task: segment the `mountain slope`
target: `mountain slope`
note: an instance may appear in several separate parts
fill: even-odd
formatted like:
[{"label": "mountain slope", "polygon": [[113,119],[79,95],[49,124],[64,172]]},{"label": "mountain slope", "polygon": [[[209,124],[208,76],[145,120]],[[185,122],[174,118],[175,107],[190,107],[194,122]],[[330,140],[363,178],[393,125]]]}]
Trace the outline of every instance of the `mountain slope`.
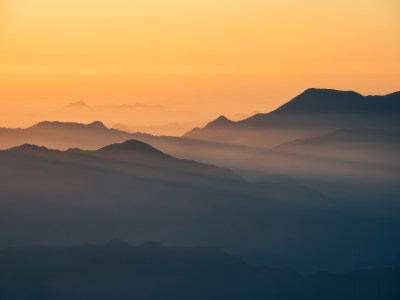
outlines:
[{"label": "mountain slope", "polygon": [[[14,161],[18,160],[21,164],[26,161],[26,165],[19,166],[18,171],[24,173],[30,164],[36,164],[38,159],[44,166],[48,163],[47,170],[56,172],[55,176],[59,175],[64,176],[64,167],[68,168],[76,166],[80,168],[93,167],[113,171],[128,172],[152,179],[160,178],[160,175],[164,176],[166,181],[171,181],[175,180],[180,181],[193,180],[193,185],[202,181],[200,179],[208,181],[209,186],[213,184],[213,180],[232,181],[237,183],[244,182],[241,178],[230,170],[220,168],[210,165],[203,164],[193,161],[177,159],[160,151],[145,143],[134,140],[129,140],[122,143],[109,145],[94,151],[89,150],[85,151],[78,149],[70,149],[66,151],[51,150],[44,147],[26,144],[3,151],[0,151],[4,169],[9,165],[15,169]],[[37,181],[35,178],[29,178],[30,183]],[[28,181],[27,175],[21,175],[24,179]],[[40,171],[40,165],[37,170]]]},{"label": "mountain slope", "polygon": [[395,93],[384,96],[363,96],[357,93],[325,89],[309,89],[272,112],[265,114],[257,114],[249,118],[237,122],[229,121],[222,122],[218,119],[212,122],[204,128],[190,131],[184,136],[189,138],[223,142],[235,144],[244,144],[249,146],[270,147],[292,139],[306,137],[327,132],[335,129],[367,127],[378,128],[400,128],[400,92]]},{"label": "mountain slope", "polygon": [[[169,244],[213,246],[241,254],[251,262],[262,262],[274,266],[288,266],[314,271],[317,267],[332,270],[351,270],[355,268],[399,264],[400,243],[396,239],[400,225],[400,206],[388,198],[383,201],[380,194],[366,203],[349,199],[333,199],[310,188],[289,182],[252,184],[245,181],[232,171],[191,161],[177,159],[139,141],[128,141],[92,151],[72,149],[66,151],[52,150],[32,145],[25,145],[0,152],[0,247],[47,243],[68,244],[103,241],[114,236],[119,236],[131,242],[139,243],[149,240],[155,240]],[[331,245],[337,245],[333,254]],[[359,253],[354,259],[353,252]],[[312,255],[318,250],[318,256]]]},{"label": "mountain slope", "polygon": [[42,145],[54,149],[65,150],[71,148],[78,148],[92,150],[114,143],[120,143],[132,139],[139,140],[149,144],[156,148],[173,156],[186,159],[191,159],[208,163],[219,164],[226,166],[233,161],[244,159],[260,150],[249,147],[236,146],[215,142],[200,141],[179,137],[155,136],[139,133],[129,133],[121,130],[111,129],[107,128],[104,124],[98,121],[88,124],[61,122],[54,122],[44,121],[25,129],[18,129],[0,128],[0,149],[6,149],[24,144],[31,144]]},{"label": "mountain slope", "polygon": [[360,128],[356,129],[340,129],[325,135],[304,139],[300,139],[282,144],[270,150],[259,153],[243,163],[243,168],[261,173],[258,175],[265,174],[301,179],[307,178],[322,181],[345,182],[349,185],[355,181],[367,183],[371,186],[378,186],[385,180],[387,184],[398,180],[400,172],[400,159],[398,154],[400,149],[400,131],[392,131],[377,129]]},{"label": "mountain slope", "polygon": [[329,114],[335,114],[344,113],[348,114],[357,113],[357,114],[364,113],[372,114],[381,113],[388,114],[395,113],[399,113],[400,109],[400,92],[390,94],[383,96],[363,96],[353,91],[343,91],[327,89],[309,89],[280,107],[273,112],[275,114],[289,113],[294,114],[314,114],[318,113]]}]

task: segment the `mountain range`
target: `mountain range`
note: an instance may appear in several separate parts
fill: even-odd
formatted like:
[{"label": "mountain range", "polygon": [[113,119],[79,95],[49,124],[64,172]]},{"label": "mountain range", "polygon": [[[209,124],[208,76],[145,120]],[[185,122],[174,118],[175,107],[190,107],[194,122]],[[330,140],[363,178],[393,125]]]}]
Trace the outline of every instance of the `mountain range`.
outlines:
[{"label": "mountain range", "polygon": [[223,116],[211,122],[203,128],[196,128],[185,134],[188,138],[222,142],[234,144],[243,144],[248,146],[269,148],[293,139],[309,137],[342,128],[363,128],[400,129],[400,92],[393,93],[385,96],[363,96],[355,92],[324,89],[308,89],[299,95],[272,112],[264,114],[256,114],[246,119],[235,122],[230,120]]},{"label": "mountain range", "polygon": [[221,139],[189,137],[156,136],[110,129],[98,121],[87,124],[45,121],[25,129],[0,129],[0,189],[0,247],[55,243],[72,244],[103,241],[115,235],[134,243],[156,240],[166,244],[185,242],[187,246],[213,246],[238,254],[248,262],[266,264],[276,267],[288,266],[303,270],[327,269],[337,271],[348,271],[356,268],[399,265],[400,244],[397,238],[399,227],[399,161],[398,94],[365,97],[353,92],[310,89],[270,114],[258,114],[237,123],[221,117],[200,132],[223,133]]},{"label": "mountain range", "polygon": [[27,143],[41,145],[62,150],[72,147],[77,147],[83,149],[96,149],[112,143],[116,143],[131,139],[143,141],[173,156],[231,167],[237,167],[236,163],[264,150],[268,150],[281,144],[297,139],[303,139],[327,134],[335,130],[342,129],[373,128],[385,130],[400,130],[400,92],[382,96],[363,96],[357,93],[323,89],[309,89],[271,113],[263,114],[257,114],[241,121],[234,122],[222,116],[210,123],[203,129],[196,128],[189,132],[183,137],[157,136],[141,133],[129,133],[123,130],[109,129],[102,123],[98,121],[86,125],[78,123],[52,122],[45,121],[25,129],[16,129],[0,128],[0,148],[5,149]]},{"label": "mountain range", "polygon": [[400,147],[400,131],[394,131],[378,129],[359,128],[355,129],[340,129],[327,134],[310,138],[294,140],[277,146],[269,150],[263,151],[244,161],[242,167],[254,170],[299,178],[309,177],[329,179],[334,176],[337,183],[341,176],[343,181],[353,179],[377,181],[391,178],[396,181],[400,172],[400,159],[398,154]]},{"label": "mountain range", "polygon": [[251,155],[256,153],[260,149],[243,146],[237,146],[216,142],[212,142],[189,139],[184,137],[162,136],[154,136],[149,134],[139,133],[132,133],[112,128],[107,128],[101,121],[96,121],[88,124],[84,124],[71,122],[56,122],[43,121],[28,128],[22,129],[0,128],[0,149],[5,149],[21,145],[26,143],[45,146],[49,148],[64,150],[75,147],[83,149],[92,150],[114,143],[120,143],[130,139],[139,140],[148,143],[157,148],[171,155],[182,158],[195,160],[208,163],[217,163],[223,165],[230,165],[231,162],[244,159]]},{"label": "mountain range", "polygon": [[[0,247],[28,245],[34,243],[73,244],[103,241],[113,236],[119,236],[133,243],[155,240],[168,244],[183,243],[187,246],[197,246],[217,247],[239,254],[249,262],[266,264],[277,267],[290,266],[302,270],[315,270],[320,268],[339,271],[352,270],[362,267],[392,266],[400,263],[399,258],[400,244],[396,239],[400,222],[398,215],[400,208],[397,201],[359,198],[351,199],[332,197],[317,190],[292,181],[249,183],[231,170],[193,161],[174,158],[145,143],[133,139],[122,143],[109,145],[96,150],[69,149],[63,152],[33,145],[24,145],[0,151],[0,221]],[[370,218],[371,214],[380,218]]]},{"label": "mountain range", "polygon": [[0,251],[0,298],[5,299],[50,299],[54,300],[81,299],[91,300],[112,299],[118,300],[127,299],[219,299],[279,299],[283,300],[300,299],[335,299],[394,300],[400,298],[400,268],[385,268],[361,270],[344,274],[338,274],[327,272],[319,272],[309,275],[301,275],[289,269],[274,269],[262,266],[250,266],[237,257],[213,248],[166,247],[160,244],[152,242],[134,246],[120,239],[114,239],[103,245],[60,246],[56,247],[34,246],[23,248],[11,248]]}]

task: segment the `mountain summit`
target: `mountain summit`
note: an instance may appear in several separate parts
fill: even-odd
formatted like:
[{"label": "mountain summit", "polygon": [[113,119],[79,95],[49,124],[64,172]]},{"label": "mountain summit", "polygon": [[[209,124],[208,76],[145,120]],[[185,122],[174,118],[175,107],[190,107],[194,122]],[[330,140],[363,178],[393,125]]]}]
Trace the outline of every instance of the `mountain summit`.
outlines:
[{"label": "mountain summit", "polygon": [[355,112],[364,108],[366,102],[363,96],[353,91],[343,91],[328,89],[318,89],[312,88],[305,91],[290,101],[278,108],[274,113],[331,113],[346,112],[344,113]]},{"label": "mountain summit", "polygon": [[382,96],[364,96],[353,91],[342,91],[330,89],[318,89],[312,88],[305,91],[277,109],[269,113],[256,114],[246,119],[235,122],[221,117],[211,122],[201,129],[193,130],[184,135],[188,138],[222,142],[234,144],[241,143],[250,146],[262,146],[270,147],[291,139],[323,133],[342,128],[371,128],[400,129],[400,92]]},{"label": "mountain summit", "polygon": [[[301,94],[277,109],[272,113],[304,113],[308,114],[323,113],[328,114],[347,113],[374,113],[379,112],[390,113],[394,110],[400,111],[400,102],[393,101],[389,95],[385,96],[363,96],[360,94],[353,91],[342,91],[330,89],[317,89],[313,88],[305,91]],[[398,101],[400,100],[399,96]]]},{"label": "mountain summit", "polygon": [[107,130],[108,128],[100,121],[95,121],[91,123],[86,125],[88,127],[95,129]]},{"label": "mountain summit", "polygon": [[135,140],[129,140],[122,143],[118,143],[109,145],[97,150],[97,153],[104,155],[108,157],[123,158],[131,160],[133,159],[137,160],[144,159],[149,159],[153,160],[158,159],[170,159],[170,156],[160,151],[146,143]]},{"label": "mountain summit", "polygon": [[207,128],[220,127],[229,126],[235,123],[234,121],[230,120],[226,117],[222,115],[215,120],[211,122],[206,125]]},{"label": "mountain summit", "polygon": [[81,101],[74,102],[69,104],[65,106],[65,108],[72,109],[84,109],[89,108],[89,105],[85,102],[81,100]]},{"label": "mountain summit", "polygon": [[56,129],[66,129],[71,130],[76,129],[80,130],[81,129],[98,129],[107,130],[108,128],[100,121],[95,121],[91,123],[88,124],[84,124],[72,122],[47,121],[42,121],[28,128],[30,131],[40,129],[46,130],[45,129],[51,130]]}]

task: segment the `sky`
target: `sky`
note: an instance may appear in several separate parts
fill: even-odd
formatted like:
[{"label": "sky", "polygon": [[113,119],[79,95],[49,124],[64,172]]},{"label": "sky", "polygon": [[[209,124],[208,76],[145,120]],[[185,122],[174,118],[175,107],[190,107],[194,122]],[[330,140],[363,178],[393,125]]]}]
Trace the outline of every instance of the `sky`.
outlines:
[{"label": "sky", "polygon": [[175,111],[198,111],[195,123],[204,123],[221,114],[234,118],[257,111],[268,112],[310,87],[321,87],[352,90],[365,94],[384,94],[400,90],[400,5],[398,0],[338,0],[334,1],[300,0],[136,0],[0,0],[0,112],[0,126],[25,126],[43,117],[51,119],[52,111],[60,109],[68,103],[82,100],[92,105],[133,103],[158,104]]}]

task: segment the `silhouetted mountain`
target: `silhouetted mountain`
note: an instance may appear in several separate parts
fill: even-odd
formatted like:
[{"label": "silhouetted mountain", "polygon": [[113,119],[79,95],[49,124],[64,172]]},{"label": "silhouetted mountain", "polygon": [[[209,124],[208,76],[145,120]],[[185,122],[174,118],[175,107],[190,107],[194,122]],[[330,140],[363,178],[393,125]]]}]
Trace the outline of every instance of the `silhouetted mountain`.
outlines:
[{"label": "silhouetted mountain", "polygon": [[87,124],[76,123],[72,122],[44,121],[36,124],[30,127],[25,129],[26,133],[25,136],[31,137],[32,139],[49,138],[47,139],[53,138],[56,143],[57,139],[61,140],[65,138],[73,139],[75,135],[77,139],[81,138],[84,134],[92,133],[93,134],[102,134],[108,131],[108,129],[103,123],[99,121],[95,121],[91,123]]},{"label": "silhouetted mountain", "polygon": [[389,94],[385,96],[364,96],[352,91],[342,91],[326,89],[308,89],[300,95],[278,108],[274,113],[309,114],[338,114],[342,113],[349,114],[361,114],[359,113],[375,114],[379,113],[390,114],[394,113],[398,114],[400,110],[400,92]]},{"label": "silhouetted mountain", "polygon": [[[235,122],[230,120],[224,116],[220,116],[215,120],[207,124],[205,128],[210,129],[215,128],[220,129],[225,128],[229,128]],[[190,135],[202,130],[202,129],[197,127],[195,128],[194,128],[188,133],[186,135],[190,136]]]},{"label": "silhouetted mountain", "polygon": [[357,128],[361,127],[378,128],[400,128],[400,92],[395,93],[384,96],[363,96],[357,93],[325,89],[309,89],[272,112],[265,114],[257,114],[247,119],[235,122],[218,119],[208,124],[205,128],[192,130],[184,136],[189,138],[265,147],[270,147],[292,139],[305,137],[341,128]]},{"label": "silhouetted mountain", "polygon": [[114,144],[106,146],[98,150],[97,153],[109,156],[113,156],[116,158],[121,158],[130,159],[132,158],[136,160],[147,159],[169,159],[173,157],[167,155],[145,143],[139,141],[133,140],[129,140],[125,142],[120,144]]},{"label": "silhouetted mountain", "polygon": [[51,131],[55,129],[68,130],[76,130],[95,129],[106,130],[107,128],[103,123],[99,121],[95,121],[91,123],[87,124],[83,124],[70,122],[60,122],[56,121],[52,122],[48,121],[44,121],[27,128],[27,130],[33,131],[38,129],[41,130]]},{"label": "silhouetted mountain", "polygon": [[129,133],[125,131],[114,129],[109,129],[102,123],[98,121],[89,124],[85,124],[68,122],[54,122],[44,121],[25,129],[16,129],[0,128],[0,148],[5,149],[17,146],[23,144],[33,144],[42,145],[54,149],[65,150],[71,148],[78,148],[92,150],[114,143],[120,143],[132,139],[139,140],[149,144],[169,154],[180,158],[191,159],[208,163],[219,163],[225,166],[230,162],[235,161],[242,160],[260,150],[254,148],[238,146],[234,146],[216,142],[210,142],[194,140],[179,137],[155,136],[139,133]]},{"label": "silhouetted mountain", "polygon": [[129,133],[123,131],[112,129],[108,129],[101,121],[96,121],[88,124],[84,124],[71,122],[56,122],[44,121],[25,129],[14,129],[0,128],[0,134],[1,138],[0,147],[3,149],[12,147],[26,143],[31,144],[39,144],[51,148],[63,150],[73,147],[77,147],[85,149],[95,149],[112,143],[125,141],[132,138]]},{"label": "silhouetted mountain", "polygon": [[102,122],[98,121],[95,121],[87,125],[89,128],[96,129],[104,130],[108,129]]},{"label": "silhouetted mountain", "polygon": [[231,125],[235,122],[228,119],[224,116],[221,116],[214,121],[206,125],[207,128],[220,127],[230,126]]},{"label": "silhouetted mountain", "polygon": [[[167,181],[180,180],[184,181],[192,176],[199,182],[203,180],[209,181],[210,186],[214,184],[212,180],[219,179],[223,181],[232,180],[239,183],[244,182],[241,177],[229,170],[216,167],[212,165],[203,164],[193,161],[177,159],[160,151],[145,143],[134,140],[129,140],[119,144],[112,144],[99,149],[95,151],[83,151],[79,149],[70,149],[66,151],[51,150],[45,147],[26,144],[4,151],[0,151],[3,155],[12,154],[23,154],[27,157],[21,157],[21,161],[25,158],[30,160],[39,157],[52,159],[53,163],[61,162],[76,163],[85,165],[87,164],[99,167],[109,168],[114,171],[116,168],[129,169],[134,166],[133,171],[139,175],[142,171],[144,177],[151,177],[152,173],[155,179],[159,178],[161,173]],[[63,170],[61,168],[60,176]]]},{"label": "silhouetted mountain", "polygon": [[69,104],[65,106],[65,108],[70,109],[87,109],[91,107],[85,102],[81,100],[81,101],[74,102]]},{"label": "silhouetted mountain", "polygon": [[[250,184],[230,170],[186,160],[177,159],[139,141],[128,141],[121,144],[110,145],[95,151],[72,149],[66,151],[50,150],[44,147],[25,145],[0,152],[0,238],[0,247],[31,244],[98,242],[112,236],[118,236],[136,243],[148,240],[189,245],[214,246],[238,253],[251,262],[262,262],[274,266],[289,266],[306,270],[321,268],[333,270],[350,270],[361,267],[392,266],[400,264],[398,253],[400,245],[396,238],[400,227],[398,202],[386,195],[376,194],[374,199],[359,199],[331,198],[309,187],[290,182]],[[370,218],[378,214],[380,218]]]},{"label": "silhouetted mountain", "polygon": [[43,146],[39,146],[30,144],[23,144],[23,145],[11,148],[7,151],[18,153],[32,154],[39,153],[48,152],[52,151],[55,152],[59,152],[56,150],[50,150]]},{"label": "silhouetted mountain", "polygon": [[23,248],[13,248],[0,251],[0,297],[7,300],[26,299],[50,299],[55,300],[84,299],[88,300],[115,299],[174,299],[263,299],[282,300],[303,299],[352,300],[357,299],[370,300],[397,300],[400,296],[400,268],[386,268],[363,270],[345,274],[337,274],[325,272],[319,272],[309,276],[302,276],[292,271],[249,266],[238,258],[213,248],[166,247],[156,243],[149,243],[137,246],[132,246],[121,240],[115,240],[104,245],[85,245],[73,247],[48,247],[38,246]]}]

